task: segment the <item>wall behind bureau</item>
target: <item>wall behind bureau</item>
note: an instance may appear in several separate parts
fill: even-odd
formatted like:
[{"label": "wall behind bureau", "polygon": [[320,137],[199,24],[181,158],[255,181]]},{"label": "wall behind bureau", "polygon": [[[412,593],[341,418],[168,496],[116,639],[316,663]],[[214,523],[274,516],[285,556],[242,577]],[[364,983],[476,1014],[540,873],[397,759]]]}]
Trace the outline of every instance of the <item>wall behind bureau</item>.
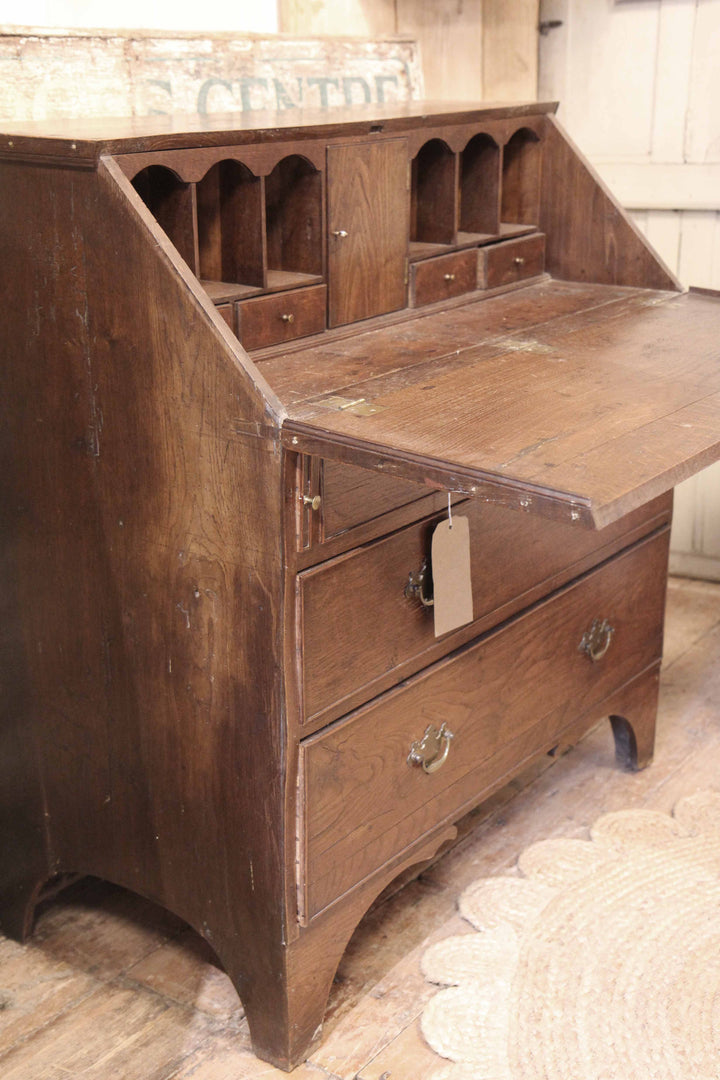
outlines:
[{"label": "wall behind bureau", "polygon": [[[720,290],[720,33],[720,0],[541,0],[540,21],[561,23],[540,36],[539,65],[539,96],[560,99],[559,119],[682,283]],[[720,580],[720,463],[677,487],[670,567],[674,572]]]}]

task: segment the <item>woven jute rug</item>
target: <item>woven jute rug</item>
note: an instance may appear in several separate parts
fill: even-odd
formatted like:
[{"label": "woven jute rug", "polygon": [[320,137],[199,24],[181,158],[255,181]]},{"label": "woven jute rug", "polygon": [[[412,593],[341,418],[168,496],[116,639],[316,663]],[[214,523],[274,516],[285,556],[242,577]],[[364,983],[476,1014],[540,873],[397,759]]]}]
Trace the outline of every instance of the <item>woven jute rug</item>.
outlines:
[{"label": "woven jute rug", "polygon": [[432,1048],[449,1061],[439,1065],[435,1080],[718,1080],[720,1076],[720,793],[705,792],[683,799],[670,815],[641,809],[607,814],[594,823],[589,840],[557,839],[536,843],[520,856],[517,875],[491,878],[474,883],[460,898],[460,911],[469,924],[467,934],[439,941],[422,958],[426,978],[443,986],[424,1011],[421,1030]]}]

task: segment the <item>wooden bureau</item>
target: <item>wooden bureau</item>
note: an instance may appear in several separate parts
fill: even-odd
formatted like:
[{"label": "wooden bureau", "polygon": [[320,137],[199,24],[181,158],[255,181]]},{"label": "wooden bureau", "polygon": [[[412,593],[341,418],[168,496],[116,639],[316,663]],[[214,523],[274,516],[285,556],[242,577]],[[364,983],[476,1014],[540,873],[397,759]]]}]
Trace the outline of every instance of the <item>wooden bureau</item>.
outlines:
[{"label": "wooden bureau", "polygon": [[[191,924],[214,948],[243,1000],[257,1054],[289,1070],[318,1040],[330,983],[349,936],[372,901],[399,872],[430,859],[454,836],[454,822],[533,758],[571,744],[602,717],[611,718],[619,761],[640,768],[652,758],[673,485],[720,455],[720,304],[715,296],[680,288],[554,122],[552,105],[483,107],[419,105],[315,114],[117,121],[19,127],[0,138],[0,231],[6,298],[3,319],[2,617],[3,717],[0,738],[0,922],[5,933],[24,939],[39,899],[74,874],[95,874],[161,903]],[[468,521],[470,574],[460,583],[472,617],[435,636],[431,541],[450,514]]]}]

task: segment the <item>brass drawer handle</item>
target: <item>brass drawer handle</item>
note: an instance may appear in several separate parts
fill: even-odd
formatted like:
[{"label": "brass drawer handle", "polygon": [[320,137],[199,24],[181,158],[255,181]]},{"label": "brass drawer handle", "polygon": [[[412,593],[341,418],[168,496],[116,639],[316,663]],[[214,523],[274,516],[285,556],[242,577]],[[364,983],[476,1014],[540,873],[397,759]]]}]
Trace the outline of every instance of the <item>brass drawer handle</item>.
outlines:
[{"label": "brass drawer handle", "polygon": [[450,748],[450,743],[454,736],[444,721],[439,730],[430,725],[426,729],[423,738],[412,743],[407,760],[408,765],[420,765],[425,773],[432,773],[440,769],[447,759]]},{"label": "brass drawer handle", "polygon": [[522,267],[525,263],[525,257],[516,256],[513,261],[515,266]]},{"label": "brass drawer handle", "polygon": [[321,506],[321,496],[317,493],[314,497],[303,493],[303,505],[316,512]]},{"label": "brass drawer handle", "polygon": [[456,278],[456,277],[455,273],[445,273],[444,276],[444,281],[449,282],[453,282]]},{"label": "brass drawer handle", "polygon": [[407,599],[417,600],[425,607],[430,607],[434,605],[434,600],[429,589],[430,574],[427,557],[425,558],[419,570],[410,573],[408,577],[408,581],[404,589],[404,594]]},{"label": "brass drawer handle", "polygon": [[596,662],[602,659],[608,651],[614,633],[614,629],[607,620],[595,619],[589,631],[585,631],[579,646],[579,651],[585,652],[592,662]]},{"label": "brass drawer handle", "polygon": [[348,232],[343,229],[339,229],[331,231],[331,235],[337,238],[345,238],[348,236]]},{"label": "brass drawer handle", "polygon": [[280,316],[282,321],[288,324],[294,323],[295,317],[293,313],[285,313]]}]

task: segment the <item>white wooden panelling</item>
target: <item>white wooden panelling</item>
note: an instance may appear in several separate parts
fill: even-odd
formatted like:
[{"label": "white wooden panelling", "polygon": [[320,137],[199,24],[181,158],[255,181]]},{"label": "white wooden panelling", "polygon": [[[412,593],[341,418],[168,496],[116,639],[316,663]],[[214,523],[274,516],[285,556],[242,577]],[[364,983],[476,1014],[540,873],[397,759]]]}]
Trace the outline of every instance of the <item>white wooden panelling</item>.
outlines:
[{"label": "white wooden panelling", "polygon": [[685,211],[682,215],[682,228],[678,268],[678,275],[683,284],[699,286],[716,289],[720,288],[720,220],[717,212]]},{"label": "white wooden panelling", "polygon": [[645,233],[649,241],[664,261],[673,271],[677,276],[678,272],[681,237],[681,226],[682,216],[679,211],[671,210],[660,210],[658,211],[648,211]]},{"label": "white wooden panelling", "polygon": [[696,0],[697,11],[692,62],[692,74],[687,105],[688,113],[685,146],[685,159],[691,161],[720,161],[720,78],[720,0]]},{"label": "white wooden panelling", "polygon": [[[564,26],[540,38],[539,88],[541,98],[561,97],[560,118],[636,223],[683,284],[720,289],[720,0],[645,0],[628,4],[599,0],[541,0],[541,19],[561,19]],[[671,568],[675,572],[720,580],[720,463],[677,487],[671,549]]]},{"label": "white wooden panelling", "polygon": [[[398,32],[411,36],[418,42],[425,85],[428,98],[439,100],[480,100],[483,96],[483,0],[396,0],[396,16]],[[513,0],[513,8],[520,0]]]},{"label": "white wooden panelling", "polygon": [[659,15],[658,39],[655,70],[654,111],[651,135],[651,153],[654,161],[671,162],[684,162],[687,104],[692,73],[693,50],[696,16],[696,6],[693,0],[662,0]]},{"label": "white wooden panelling", "polygon": [[[569,0],[562,15],[555,0],[541,0],[540,19],[563,18],[564,26],[540,38],[540,60],[542,97],[561,98],[559,117],[581,149],[593,160],[599,157],[630,158],[648,156],[651,150],[654,107],[656,52],[659,29],[660,0],[612,7],[606,0]],[[628,124],[628,103],[639,122]],[[560,64],[559,73],[548,73],[547,64]]]},{"label": "white wooden panelling", "polygon": [[315,36],[328,34],[403,35],[416,40],[420,48],[427,97],[437,100],[501,100],[505,101],[530,100],[536,98],[538,62],[537,46],[538,0],[279,0],[280,30],[287,33]]},{"label": "white wooden panelling", "polygon": [[395,5],[395,0],[375,0],[371,3],[365,3],[360,0],[333,0],[324,4],[319,0],[278,0],[279,30],[284,33],[315,36],[330,35],[342,36],[353,35],[373,37],[397,33]]},{"label": "white wooden panelling", "polygon": [[651,160],[626,162],[597,160],[594,163],[602,177],[622,204],[629,209],[675,209],[720,210],[720,162],[706,163],[670,163]]}]

